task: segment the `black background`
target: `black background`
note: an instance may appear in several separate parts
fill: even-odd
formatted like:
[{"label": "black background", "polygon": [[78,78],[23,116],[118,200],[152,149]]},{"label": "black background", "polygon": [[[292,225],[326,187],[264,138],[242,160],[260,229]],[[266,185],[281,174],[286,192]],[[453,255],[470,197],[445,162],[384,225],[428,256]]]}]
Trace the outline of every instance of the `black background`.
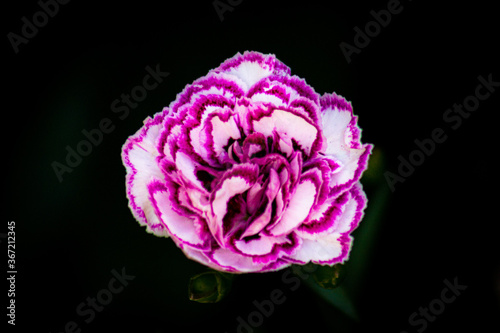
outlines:
[{"label": "black background", "polygon": [[[273,288],[286,289],[279,273],[242,275],[228,300],[214,305],[192,303],[187,298],[187,279],[205,268],[186,259],[170,240],[150,236],[135,222],[127,206],[120,152],[125,139],[141,127],[143,119],[167,106],[184,87],[238,52],[250,50],[274,54],[320,93],[336,91],[351,101],[363,132],[363,142],[372,143],[383,151],[387,165],[379,171],[397,173],[399,155],[406,157],[416,148],[413,140],[429,138],[433,128],[442,127],[448,138],[402,183],[397,184],[379,230],[358,308],[362,323],[353,326],[354,331],[417,332],[407,321],[411,314],[440,296],[444,279],[456,279],[468,288],[427,327],[426,332],[451,332],[462,328],[493,332],[499,329],[500,275],[496,178],[499,87],[456,131],[443,121],[443,112],[474,92],[480,75],[500,81],[498,41],[498,17],[494,6],[479,1],[441,5],[428,1],[401,1],[402,9],[348,64],[338,45],[342,42],[353,44],[355,26],[362,28],[373,19],[369,12],[387,8],[388,1],[319,3],[282,1],[270,2],[245,0],[219,18],[211,2],[101,2],[73,1],[63,6],[16,55],[6,36],[10,31],[20,35],[23,15],[30,19],[40,8],[36,1],[8,2],[3,10],[5,84],[3,110],[5,182],[4,224],[0,231],[7,233],[7,221],[16,221],[16,329],[30,328],[39,332],[62,332],[67,321],[76,321],[83,332],[134,331],[158,333],[196,331],[236,332],[238,316],[245,317],[254,309],[251,301],[266,299]],[[291,331],[303,327],[309,331],[325,332],[353,325],[346,319],[331,320],[331,309],[302,286],[297,292],[286,292],[287,301],[254,332]],[[67,145],[74,148],[84,138],[81,131],[96,128],[103,117],[111,119],[116,128],[59,183],[50,163],[65,161]],[[109,284],[112,269],[123,269],[136,278],[88,325],[75,311],[77,306]],[[146,66],[156,67],[171,74],[122,121],[110,109],[111,102],[142,82]],[[5,310],[8,284],[4,284],[2,305]]]}]

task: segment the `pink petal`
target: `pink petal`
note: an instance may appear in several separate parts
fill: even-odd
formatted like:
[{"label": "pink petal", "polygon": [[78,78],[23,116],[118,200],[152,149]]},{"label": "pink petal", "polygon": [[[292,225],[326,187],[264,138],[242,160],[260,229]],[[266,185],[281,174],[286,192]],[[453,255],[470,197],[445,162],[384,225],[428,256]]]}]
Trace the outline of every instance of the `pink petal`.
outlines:
[{"label": "pink petal", "polygon": [[245,154],[248,158],[252,158],[254,154],[256,154],[260,152],[265,153],[266,153],[266,137],[261,133],[252,133],[246,137],[243,143],[243,147],[242,148],[244,156]]},{"label": "pink petal", "polygon": [[270,221],[272,212],[272,203],[274,200],[280,187],[280,183],[278,175],[275,169],[271,169],[269,174],[269,178],[267,186],[265,191],[265,195],[267,199],[267,204],[264,211],[252,221],[249,227],[245,231],[242,235],[241,238],[254,235],[261,231]]},{"label": "pink petal", "polygon": [[225,173],[216,189],[213,192],[210,199],[211,203],[211,211],[208,220],[208,225],[212,234],[221,246],[226,242],[223,240],[225,232],[224,228],[230,227],[223,225],[223,220],[228,210],[228,204],[230,199],[239,194],[241,194],[251,188],[257,180],[259,171],[257,165],[247,163],[234,166],[234,167]]},{"label": "pink petal", "polygon": [[290,162],[291,171],[290,178],[290,184],[293,188],[299,179],[302,172],[302,155],[297,152],[291,157]]},{"label": "pink petal", "polygon": [[265,188],[261,182],[256,182],[248,191],[246,196],[247,208],[248,213],[252,215],[256,212],[259,207],[259,205],[262,201],[263,196],[265,192]]},{"label": "pink petal", "polygon": [[300,225],[307,217],[316,199],[318,188],[312,179],[307,179],[298,185],[295,192],[292,196],[285,211],[282,216],[280,221],[273,227],[269,231],[270,234],[276,236],[286,234]]}]

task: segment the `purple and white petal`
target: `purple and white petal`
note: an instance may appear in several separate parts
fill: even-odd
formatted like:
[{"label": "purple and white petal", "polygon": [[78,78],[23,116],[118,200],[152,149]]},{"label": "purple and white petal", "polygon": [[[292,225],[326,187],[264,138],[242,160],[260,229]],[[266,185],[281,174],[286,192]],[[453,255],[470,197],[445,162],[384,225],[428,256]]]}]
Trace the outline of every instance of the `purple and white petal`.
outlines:
[{"label": "purple and white petal", "polygon": [[227,73],[236,77],[244,82],[246,86],[246,91],[262,79],[274,74],[275,75],[282,75],[290,72],[289,68],[276,59],[274,55],[265,55],[255,52],[244,52],[244,54],[237,53],[233,58],[227,60],[216,69],[213,71]]},{"label": "purple and white petal", "polygon": [[199,218],[194,219],[187,216],[182,216],[173,210],[168,189],[160,180],[155,180],[148,185],[151,202],[157,215],[166,227],[170,235],[178,240],[182,243],[200,250],[208,250],[212,239],[205,221]]},{"label": "purple and white petal", "polygon": [[295,232],[302,238],[316,240],[334,232],[338,228],[340,219],[348,212],[347,203],[354,200],[351,196],[350,192],[343,192],[340,196],[330,199],[322,205],[312,211],[307,221],[300,225]]},{"label": "purple and white petal", "polygon": [[337,195],[353,186],[361,177],[363,171],[367,168],[368,158],[371,152],[373,145],[366,145],[361,149],[350,149],[349,154],[344,161],[336,160],[336,162],[340,165],[336,172],[331,175],[330,180],[330,195]]},{"label": "purple and white petal", "polygon": [[230,249],[223,248],[219,248],[206,254],[211,261],[222,269],[219,269],[227,272],[238,273],[246,273],[257,272],[262,271],[265,266],[265,263],[258,264],[254,263],[253,259],[254,258],[237,253]]},{"label": "purple and white petal", "polygon": [[234,247],[235,252],[242,254],[242,255],[252,257],[254,263],[261,264],[273,262],[281,258],[285,258],[295,252],[297,248],[301,245],[302,241],[296,234],[292,233],[285,236],[281,236],[277,237],[260,234],[258,238],[254,238],[247,240],[235,240],[232,244]]},{"label": "purple and white petal", "polygon": [[144,127],[135,134],[129,138],[123,147],[122,159],[127,171],[126,183],[127,185],[127,196],[129,200],[129,206],[134,216],[141,225],[147,225],[146,230],[158,236],[163,236],[168,237],[168,233],[156,215],[149,199],[149,194],[147,185],[155,178],[163,179],[162,172],[156,162],[156,158],[159,154],[156,148],[156,143],[162,124],[164,117],[164,112],[160,112],[155,115],[153,119],[147,118],[144,122]]},{"label": "purple and white petal", "polygon": [[301,148],[307,155],[311,155],[311,150],[316,142],[320,140],[318,129],[299,114],[295,114],[290,111],[276,109],[270,112],[270,115],[259,117],[253,120],[252,125],[254,131],[264,134],[267,137],[272,136],[275,131],[282,137],[287,138],[293,138]]},{"label": "purple and white petal", "polygon": [[319,264],[326,264],[330,265],[343,262],[347,259],[351,248],[352,238],[350,234],[358,225],[362,218],[366,203],[366,198],[359,184],[356,184],[350,191],[351,200],[346,203],[343,213],[337,219],[330,233],[321,237],[311,237],[303,238],[303,242],[301,246],[291,258],[300,263],[304,264],[310,261]]},{"label": "purple and white petal", "polygon": [[331,177],[330,186],[332,189],[332,195],[336,195],[349,188],[360,179],[362,172],[367,168],[367,160],[372,148],[372,145],[363,145],[359,142],[360,136],[360,130],[356,122],[357,117],[353,116],[351,104],[342,97],[335,94],[325,94],[320,98],[322,119],[323,132],[326,139],[326,149],[322,152],[341,166]]},{"label": "purple and white petal", "polygon": [[171,109],[173,114],[178,113],[181,107],[188,108],[205,95],[219,95],[229,100],[233,100],[242,97],[245,93],[244,91],[245,83],[233,75],[231,75],[224,73],[216,73],[212,72],[190,84],[186,86],[182,92],[178,94],[176,100],[170,104],[169,109]]},{"label": "purple and white petal", "polygon": [[296,253],[290,256],[290,259],[297,263],[304,264],[311,262],[318,264],[324,264],[331,265],[344,262],[347,258],[350,244],[343,240],[342,236],[338,234],[331,234],[316,240],[304,239],[301,246]]}]

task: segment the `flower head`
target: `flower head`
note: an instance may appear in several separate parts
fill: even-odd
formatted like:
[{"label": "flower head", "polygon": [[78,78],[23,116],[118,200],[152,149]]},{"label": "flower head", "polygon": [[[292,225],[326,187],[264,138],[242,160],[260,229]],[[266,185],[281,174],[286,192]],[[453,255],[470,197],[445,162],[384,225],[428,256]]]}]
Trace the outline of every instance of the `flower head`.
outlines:
[{"label": "flower head", "polygon": [[352,241],[350,234],[361,220],[367,202],[359,180],[366,166],[372,146],[360,143],[360,131],[350,103],[337,94],[318,95],[303,79],[291,75],[288,67],[271,55],[254,52],[237,54],[186,87],[169,106],[145,121],[143,127],[123,145],[122,158],[127,171],[126,182],[129,205],[134,216],[150,233],[171,238],[186,256],[216,270],[236,273],[274,271],[295,263],[304,264],[310,262],[327,265],[344,262],[348,256]]}]

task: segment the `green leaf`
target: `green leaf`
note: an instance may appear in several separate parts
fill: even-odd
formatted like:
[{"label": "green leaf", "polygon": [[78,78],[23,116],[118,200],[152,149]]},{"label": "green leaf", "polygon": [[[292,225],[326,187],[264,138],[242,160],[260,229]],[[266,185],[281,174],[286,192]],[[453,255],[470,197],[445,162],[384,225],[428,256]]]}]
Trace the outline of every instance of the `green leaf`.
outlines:
[{"label": "green leaf", "polygon": [[356,299],[361,296],[362,284],[363,280],[369,277],[369,264],[380,228],[383,221],[383,217],[389,201],[390,191],[386,183],[380,183],[369,196],[368,206],[365,215],[358,228],[354,233],[354,239],[352,249],[349,255],[349,259],[346,264],[348,266],[349,276],[345,281],[345,287],[349,290],[352,297]]},{"label": "green leaf", "polygon": [[334,289],[325,289],[321,287],[310,279],[304,281],[313,291],[330,304],[332,305],[350,318],[356,321],[359,321],[359,317],[354,305],[342,285]]},{"label": "green leaf", "polygon": [[223,273],[216,271],[207,271],[192,277],[189,282],[188,291],[190,300],[202,303],[215,303],[220,301],[227,295],[231,288],[233,276],[232,274]]},{"label": "green leaf", "polygon": [[312,275],[316,283],[323,288],[328,289],[333,289],[339,286],[345,278],[345,266],[342,264],[337,264],[332,266],[325,265],[325,266],[318,265]]}]

